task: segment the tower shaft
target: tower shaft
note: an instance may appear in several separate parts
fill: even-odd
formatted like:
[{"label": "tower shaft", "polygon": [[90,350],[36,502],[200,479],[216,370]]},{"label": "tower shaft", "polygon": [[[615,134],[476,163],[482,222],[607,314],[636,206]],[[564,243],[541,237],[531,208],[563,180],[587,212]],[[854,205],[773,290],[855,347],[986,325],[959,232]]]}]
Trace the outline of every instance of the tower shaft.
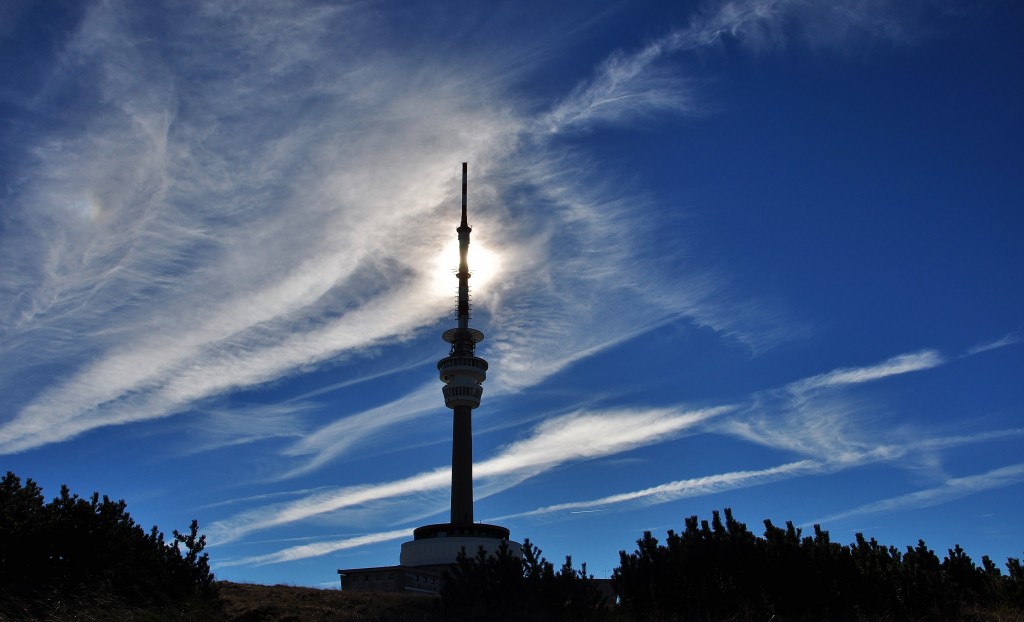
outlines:
[{"label": "tower shaft", "polygon": [[472,433],[471,410],[468,406],[457,406],[453,413],[452,477],[450,523],[467,525],[473,523],[472,455]]}]

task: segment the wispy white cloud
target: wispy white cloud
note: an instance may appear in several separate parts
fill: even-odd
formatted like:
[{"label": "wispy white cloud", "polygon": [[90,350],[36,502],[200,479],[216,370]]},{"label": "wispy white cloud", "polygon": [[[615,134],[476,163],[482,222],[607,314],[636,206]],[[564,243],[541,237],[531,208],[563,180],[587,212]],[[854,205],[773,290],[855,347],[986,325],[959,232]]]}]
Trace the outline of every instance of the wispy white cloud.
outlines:
[{"label": "wispy white cloud", "polygon": [[991,441],[999,441],[1024,436],[1024,428],[1012,428],[1008,429],[995,430],[970,434],[914,439],[907,447],[914,450],[923,450],[944,449]]},{"label": "wispy white cloud", "polygon": [[[820,401],[826,389],[834,390],[935,367],[944,359],[932,350],[890,358],[882,363],[860,368],[843,368],[795,382],[769,393],[779,399],[772,405],[757,397],[753,408],[719,407],[696,411],[664,409],[574,413],[539,423],[529,437],[504,447],[497,455],[474,466],[478,495],[486,496],[501,491],[566,462],[615,455],[676,436],[683,430],[727,432],[758,443],[801,453],[810,457],[764,469],[731,472],[684,479],[589,500],[564,502],[506,516],[495,520],[564,512],[602,510],[621,505],[654,504],[804,476],[833,473],[873,463],[890,462],[932,454],[953,447],[1005,440],[1024,435],[1024,429],[1010,429],[941,437],[907,433],[895,436],[890,429],[882,441],[853,423],[846,402],[836,401],[814,404],[804,396],[812,391]],[[378,501],[393,500],[413,494],[422,495],[448,487],[450,470],[441,469],[389,483],[324,491],[295,502],[250,510],[211,526],[213,541],[228,542],[256,531]],[[358,545],[349,539],[295,547],[249,560],[254,563],[271,563],[318,555]],[[407,533],[400,530],[381,537]]]},{"label": "wispy white cloud", "polygon": [[615,505],[627,503],[642,503],[657,504],[671,502],[679,499],[717,493],[723,491],[766,484],[777,480],[824,472],[831,469],[823,463],[813,460],[803,460],[764,469],[739,471],[678,480],[639,490],[615,494],[591,500],[560,503],[502,517],[496,520],[512,518],[527,517],[566,511],[597,511]]},{"label": "wispy white cloud", "polygon": [[944,358],[937,352],[933,350],[924,351],[896,356],[878,364],[866,367],[837,369],[827,373],[807,378],[791,384],[786,388],[793,393],[803,393],[817,389],[826,388],[835,388],[847,385],[852,385],[879,380],[889,377],[934,368],[945,363]]},{"label": "wispy white cloud", "polygon": [[539,121],[540,127],[548,132],[556,132],[577,128],[588,128],[599,122],[610,123],[654,112],[665,111],[694,114],[698,109],[693,95],[686,86],[686,81],[667,68],[657,66],[656,61],[679,48],[675,41],[676,37],[671,36],[657,41],[632,54],[616,53],[604,61],[591,80],[580,84],[563,100]]},{"label": "wispy white cloud", "polygon": [[217,563],[216,566],[226,567],[239,566],[256,566],[297,560],[320,556],[362,546],[401,539],[411,537],[411,529],[401,529],[374,533],[337,540],[320,542],[310,544],[291,547],[268,554],[226,560]]},{"label": "wispy white cloud", "polygon": [[[474,464],[474,477],[479,480],[478,494],[492,494],[564,463],[612,455],[675,437],[687,429],[727,411],[725,407],[691,411],[675,409],[628,410],[595,413],[580,412],[545,421],[535,428],[529,437],[506,446],[494,457]],[[444,467],[387,483],[346,487],[323,492],[292,502],[253,509],[211,524],[208,531],[212,543],[230,542],[253,532],[367,504],[410,495],[419,495],[447,488],[450,484],[450,467]]]},{"label": "wispy white cloud", "polygon": [[848,392],[860,385],[936,368],[950,362],[934,349],[895,356],[880,363],[857,368],[842,368],[796,381],[782,388],[756,393],[749,408],[737,410],[735,415],[717,420],[710,426],[714,431],[738,437],[747,441],[835,464],[844,463],[854,466],[869,461],[899,459],[911,454],[918,463],[927,465],[934,474],[942,471],[938,451],[951,447],[1013,437],[1021,432],[1016,429],[1000,430],[980,433],[937,437],[906,423],[893,424],[884,413],[884,406]]},{"label": "wispy white cloud", "polygon": [[205,509],[221,507],[239,504],[251,503],[257,501],[265,501],[273,499],[292,498],[309,495],[314,493],[323,491],[325,487],[317,487],[319,488],[281,491],[248,496],[239,498],[228,499],[206,504],[200,507],[200,509]]},{"label": "wispy white cloud", "polygon": [[369,437],[378,434],[392,426],[429,413],[436,413],[439,409],[438,399],[439,389],[434,383],[422,387],[396,400],[351,416],[341,418],[319,429],[303,435],[302,439],[282,451],[284,455],[293,457],[313,456],[304,463],[281,477],[287,478],[314,470],[358,443],[365,443]]},{"label": "wispy white cloud", "polygon": [[853,368],[842,368],[791,382],[782,388],[762,391],[753,396],[751,405],[734,416],[716,422],[714,428],[718,432],[739,437],[748,441],[826,461],[849,460],[855,462],[866,452],[885,452],[887,447],[911,441],[911,430],[885,425],[884,441],[880,441],[876,431],[883,418],[876,404],[849,394],[848,390],[863,384],[934,368],[945,363],[945,359],[933,349],[920,352],[898,355],[877,364]]},{"label": "wispy white cloud", "polygon": [[724,0],[705,3],[686,27],[674,30],[633,52],[616,51],[595,70],[591,79],[578,85],[546,115],[538,120],[541,131],[556,132],[573,129],[588,129],[599,123],[609,123],[663,111],[696,116],[707,111],[692,80],[684,77],[678,64],[670,65],[666,60],[681,52],[691,52],[717,44],[728,38],[756,50],[782,47],[794,38],[814,46],[835,47],[848,45],[856,39],[869,38],[903,41],[912,39],[918,11],[902,9],[885,0],[840,0],[824,3],[801,0]]},{"label": "wispy white cloud", "polygon": [[[619,123],[653,111],[693,112],[686,85],[657,61],[680,50],[751,31],[796,3],[747,1],[710,8],[686,30],[671,33],[633,54],[617,53],[538,121],[518,110],[494,72],[504,68],[478,62],[456,74],[445,70],[445,58],[400,59],[371,45],[378,22],[357,6],[291,9],[207,7],[194,13],[157,5],[154,10],[172,13],[164,38],[149,37],[121,5],[92,5],[33,106],[58,108],[58,99],[69,94],[96,105],[59,109],[78,132],[37,135],[31,163],[11,196],[19,214],[3,243],[4,355],[23,362],[0,377],[16,414],[0,423],[0,452],[15,452],[65,440],[97,427],[142,421],[181,412],[212,395],[267,382],[337,357],[357,355],[369,346],[408,337],[444,315],[449,301],[421,286],[444,233],[435,216],[453,195],[452,162],[474,161],[474,196],[494,224],[533,223],[497,243],[515,260],[489,306],[502,333],[493,350],[506,363],[508,388],[528,386],[554,371],[672,315],[694,316],[702,324],[736,330],[728,309],[698,276],[673,288],[677,298],[649,306],[630,302],[643,293],[629,277],[639,257],[624,225],[637,197],[589,190],[595,178],[537,141],[550,128],[600,120]],[[524,220],[521,206],[499,206],[515,187],[541,193],[549,207]],[[587,299],[597,281],[618,283],[623,295]],[[552,351],[545,336],[558,337],[564,356],[556,360],[531,354]],[[562,251],[559,275],[539,270]],[[523,174],[488,178],[497,165]],[[603,248],[602,254],[567,252],[572,249]],[[583,327],[600,322],[603,337]],[[46,377],[42,391],[29,390]]]},{"label": "wispy white cloud", "polygon": [[981,343],[971,347],[965,352],[963,356],[971,356],[1013,345],[1024,341],[1024,337],[1018,331],[1007,334],[997,339]]},{"label": "wispy white cloud", "polygon": [[182,449],[186,453],[199,452],[271,438],[292,438],[302,436],[305,426],[304,415],[320,408],[318,404],[311,402],[292,402],[285,404],[253,405],[236,404],[201,410],[187,425],[188,441]]},{"label": "wispy white cloud", "polygon": [[[181,38],[212,29],[221,48],[207,56],[188,46],[186,55],[150,58],[117,7],[95,5],[75,40],[76,62],[106,77],[89,96],[115,104],[82,113],[80,138],[39,148],[36,167],[16,196],[25,216],[24,231],[3,248],[20,270],[5,271],[3,288],[14,293],[4,313],[15,332],[4,344],[7,355],[22,358],[24,365],[5,379],[40,378],[53,359],[63,362],[50,387],[22,402],[19,414],[0,425],[0,451],[19,451],[66,439],[95,427],[167,416],[207,396],[264,382],[388,339],[400,339],[443,316],[450,303],[444,295],[423,289],[441,231],[430,218],[452,193],[452,163],[467,157],[486,163],[489,143],[515,132],[516,121],[477,102],[457,102],[449,80],[421,81],[417,91],[394,97],[408,71],[396,58],[338,65],[304,90],[293,88],[332,49],[317,42],[340,33],[326,27],[346,11],[246,11],[245,20],[234,20],[226,10],[183,16]],[[349,92],[346,88],[367,71],[397,78]],[[325,105],[298,116],[274,113],[282,107],[320,99]],[[252,63],[220,66],[217,56],[231,50]],[[359,98],[365,114],[352,116],[353,97]],[[267,120],[252,131],[238,131],[258,119]],[[387,118],[387,133],[371,131]],[[181,90],[157,97],[171,83]],[[391,229],[390,247],[378,233]]]},{"label": "wispy white cloud", "polygon": [[487,381],[501,390],[515,391],[538,384],[577,362],[616,345],[685,318],[761,351],[800,332],[789,318],[770,313],[756,300],[739,301],[705,268],[693,266],[682,272],[665,268],[687,252],[685,239],[678,238],[656,254],[638,243],[655,226],[644,198],[611,181],[592,178],[590,162],[557,156],[557,160],[519,161],[508,193],[524,192],[528,201],[553,217],[523,225],[515,213],[495,224],[497,228],[527,240],[509,259],[517,268],[504,274],[499,286],[488,292],[486,306],[490,328],[485,355],[502,372]]},{"label": "wispy white cloud", "polygon": [[729,411],[730,406],[688,411],[674,408],[650,409],[628,409],[600,412],[580,412],[545,421],[536,427],[528,438],[508,445],[496,456],[474,466],[474,475],[483,478],[511,474],[523,479],[568,461],[583,460],[619,453],[672,438],[687,429]]},{"label": "wispy white cloud", "polygon": [[[146,420],[165,416],[191,402],[219,392],[269,381],[335,354],[371,345],[382,339],[398,337],[435,320],[425,305],[413,305],[413,300],[423,300],[424,292],[415,289],[375,298],[368,305],[346,313],[342,319],[304,333],[255,334],[241,349],[232,342],[201,343],[191,347],[181,341],[187,337],[198,340],[195,334],[157,338],[158,344],[135,344],[127,350],[115,353],[25,407],[18,416],[0,428],[0,448],[7,451],[19,451],[47,443],[65,440],[93,427]],[[436,314],[447,306],[438,301]],[[397,309],[413,308],[412,315]],[[260,356],[253,356],[253,350],[260,350]]]},{"label": "wispy white cloud", "polygon": [[[1024,435],[1024,429],[1009,429],[968,435],[924,438],[902,445],[884,445],[827,460],[805,459],[762,469],[727,472],[673,481],[633,491],[618,493],[594,499],[564,502],[490,519],[496,521],[561,513],[572,514],[611,510],[623,507],[659,504],[802,477],[830,474],[874,463],[895,461],[912,454],[1013,438]],[[982,475],[948,479],[942,486],[877,502],[812,522],[820,523],[831,522],[856,515],[941,504],[981,490],[1011,485],[1024,479],[1024,464],[994,470]],[[512,481],[517,482],[532,474],[536,465],[555,465],[567,459],[553,450],[558,441],[536,443],[545,430],[539,427],[534,437],[509,446],[494,459],[475,467],[476,475],[486,480],[487,475],[512,475]],[[351,538],[319,542],[287,548],[272,553],[231,561],[227,565],[279,563],[323,555],[349,548],[408,537],[409,529],[399,529]],[[572,420],[565,427],[555,426],[554,437],[579,438],[581,429],[589,430],[594,423],[594,415],[584,415]],[[606,419],[596,423],[600,429],[615,432],[625,420]],[[576,456],[593,457],[613,454],[592,446],[580,449]],[[508,460],[521,450],[526,452],[521,464],[510,465]],[[623,438],[623,445],[628,448],[637,441]],[[707,411],[700,418],[705,422],[714,411]],[[486,474],[479,473],[482,465],[488,465]],[[510,485],[506,480],[501,488]]]},{"label": "wispy white cloud", "polygon": [[[449,230],[437,217],[458,191],[453,171],[461,159],[473,161],[473,200],[480,229],[507,257],[505,275],[480,303],[500,331],[488,355],[503,366],[505,388],[521,388],[669,317],[696,313],[705,319],[729,313],[691,286],[674,287],[680,298],[668,304],[637,305],[636,244],[626,233],[635,200],[594,186],[594,175],[533,138],[536,126],[503,90],[493,67],[480,60],[456,74],[428,54],[411,63],[373,47],[375,18],[356,7],[311,7],[301,10],[210,8],[194,12],[154,7],[174,14],[165,37],[148,37],[121,5],[93,5],[39,102],[50,102],[61,89],[79,89],[78,98],[98,105],[64,110],[80,130],[70,138],[40,132],[32,164],[11,196],[20,216],[3,243],[4,355],[23,364],[0,372],[12,409],[0,425],[0,452],[16,452],[66,440],[98,427],[151,420],[191,409],[208,410],[202,400],[230,391],[252,387],[413,336],[448,313],[451,300],[426,285]],[[328,428],[287,453],[308,455],[337,428]],[[521,191],[544,197],[544,209],[533,208],[513,194]],[[317,468],[339,452],[325,446],[305,468]],[[622,296],[609,296],[606,283],[618,283]],[[550,259],[560,259],[559,273],[552,273]],[[642,70],[630,79],[643,87]],[[79,84],[80,74],[98,78]]]},{"label": "wispy white cloud", "polygon": [[501,517],[495,520],[535,516],[577,510],[606,510],[618,505],[655,504],[667,503],[683,498],[707,495],[734,489],[762,485],[783,480],[811,475],[824,475],[879,462],[892,462],[911,454],[1015,438],[1024,435],[1024,429],[1008,429],[967,435],[918,439],[906,444],[881,445],[855,453],[850,452],[827,460],[806,459],[757,470],[748,470],[709,475],[664,483],[634,491],[619,493],[595,499],[560,503]]},{"label": "wispy white cloud", "polygon": [[659,62],[680,51],[697,49],[715,43],[724,34],[739,35],[754,25],[761,25],[774,19],[789,2],[759,1],[717,3],[705,6],[706,16],[696,19],[686,28],[675,30],[631,53],[616,51],[599,66],[590,80],[581,83],[540,120],[540,126],[550,132],[589,128],[596,122],[614,122],[624,118],[667,110],[687,114],[695,114],[701,111],[696,95],[682,76],[678,67],[667,66]]},{"label": "wispy white cloud", "polygon": [[949,478],[939,486],[872,502],[847,511],[831,514],[812,522],[817,523],[834,522],[861,515],[931,507],[988,490],[1014,485],[1024,481],[1024,463],[995,468],[982,474]]}]

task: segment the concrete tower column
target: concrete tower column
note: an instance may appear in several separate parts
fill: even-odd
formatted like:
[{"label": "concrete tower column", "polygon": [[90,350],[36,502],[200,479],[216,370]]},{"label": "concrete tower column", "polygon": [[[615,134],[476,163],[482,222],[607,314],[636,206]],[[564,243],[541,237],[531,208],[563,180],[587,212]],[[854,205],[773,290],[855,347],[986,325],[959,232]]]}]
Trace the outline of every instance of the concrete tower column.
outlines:
[{"label": "concrete tower column", "polygon": [[452,477],[451,506],[451,523],[457,525],[468,525],[473,523],[472,455],[472,433],[471,408],[467,406],[458,406],[454,409],[453,418]]}]

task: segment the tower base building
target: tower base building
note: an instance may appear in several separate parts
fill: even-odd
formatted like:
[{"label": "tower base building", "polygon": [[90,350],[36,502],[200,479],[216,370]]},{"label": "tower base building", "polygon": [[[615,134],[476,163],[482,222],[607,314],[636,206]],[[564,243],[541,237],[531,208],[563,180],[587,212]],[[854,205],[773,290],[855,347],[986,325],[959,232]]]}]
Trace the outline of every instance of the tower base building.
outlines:
[{"label": "tower base building", "polygon": [[515,556],[521,557],[521,545],[509,539],[510,533],[508,529],[500,526],[481,523],[466,525],[455,525],[447,523],[417,527],[414,531],[414,540],[403,543],[399,563],[404,566],[446,566],[455,560],[460,551],[465,550],[468,556],[474,556],[481,548],[489,555],[495,555],[503,542]]}]

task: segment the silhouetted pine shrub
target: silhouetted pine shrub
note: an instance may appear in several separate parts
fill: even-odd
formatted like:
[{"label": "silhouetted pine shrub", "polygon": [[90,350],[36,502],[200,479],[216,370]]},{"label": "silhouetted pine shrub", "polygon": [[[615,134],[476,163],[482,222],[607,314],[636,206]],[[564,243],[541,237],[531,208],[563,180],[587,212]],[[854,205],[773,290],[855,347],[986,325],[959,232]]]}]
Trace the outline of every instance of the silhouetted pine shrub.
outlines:
[{"label": "silhouetted pine shrub", "polygon": [[813,536],[806,536],[789,521],[783,529],[766,520],[764,537],[756,537],[726,509],[724,523],[716,510],[710,522],[688,517],[681,535],[669,530],[664,545],[646,531],[632,554],[620,551],[620,566],[614,571],[612,586],[620,600],[621,610],[637,619],[726,620],[950,620],[973,619],[979,611],[1008,610],[1024,616],[1024,572],[1018,559],[1009,558],[1007,577],[986,556],[979,569],[957,544],[942,561],[922,541],[902,553],[894,547],[882,546],[858,533],[855,542],[848,546],[832,543],[828,533],[815,524]]},{"label": "silhouetted pine shrub", "polygon": [[207,553],[202,553],[206,537],[198,534],[198,522],[193,521],[187,534],[173,532],[174,540],[169,544],[155,526],[148,533],[137,525],[126,510],[126,504],[95,493],[87,500],[71,494],[67,486],[62,486],[60,493],[50,504],[45,503],[41,488],[29,478],[23,484],[15,474],[8,472],[0,482],[0,615],[5,611],[2,603],[21,603],[18,607],[43,608],[55,602],[103,600],[134,606],[159,606],[193,600],[208,600],[216,596]]},{"label": "silhouetted pine shrub", "polygon": [[496,555],[487,555],[482,548],[472,558],[462,551],[445,575],[441,594],[443,608],[447,615],[473,619],[503,620],[508,619],[592,619],[604,609],[605,599],[593,580],[593,576],[587,574],[585,562],[578,571],[573,568],[571,557],[567,556],[564,564],[556,571],[554,565],[541,556],[541,550],[525,539],[521,559],[514,556],[504,542],[500,545]]}]

